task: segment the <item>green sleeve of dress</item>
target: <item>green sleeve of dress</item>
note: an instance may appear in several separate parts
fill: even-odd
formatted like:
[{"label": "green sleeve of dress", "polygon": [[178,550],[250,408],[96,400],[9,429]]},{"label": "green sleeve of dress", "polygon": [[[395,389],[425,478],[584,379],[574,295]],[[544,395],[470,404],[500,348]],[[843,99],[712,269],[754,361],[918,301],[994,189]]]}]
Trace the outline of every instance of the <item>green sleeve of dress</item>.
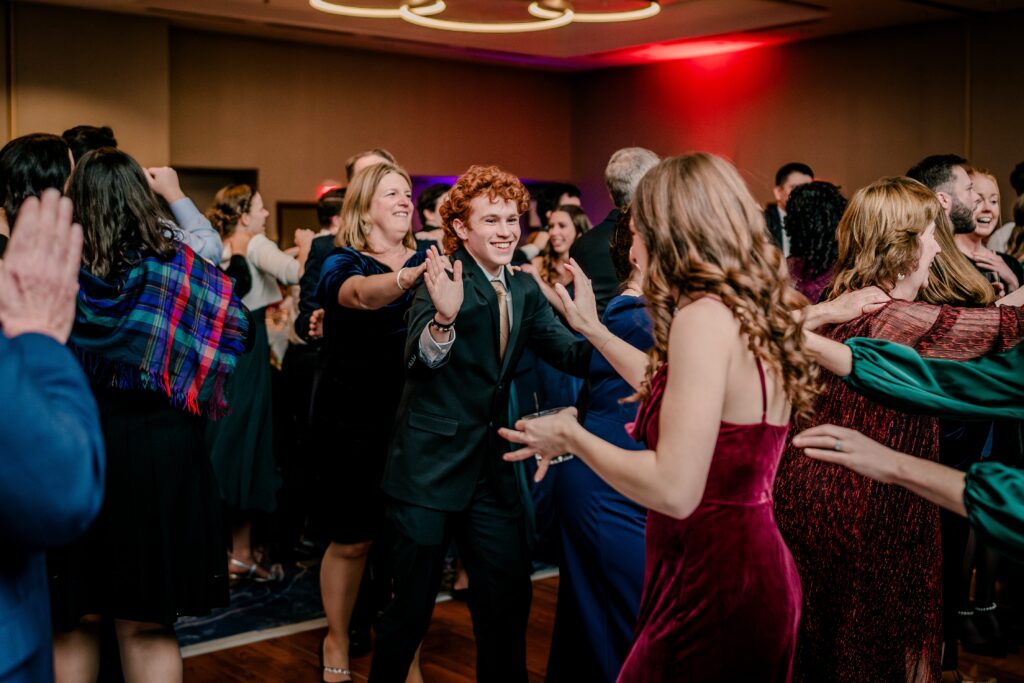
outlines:
[{"label": "green sleeve of dress", "polygon": [[845,342],[852,350],[853,360],[852,373],[843,379],[854,390],[885,406],[905,411],[934,416],[962,419],[984,419],[1001,418],[1024,419],[1024,343],[1005,352],[962,362],[936,359],[923,359],[910,347],[879,339],[853,338]]},{"label": "green sleeve of dress", "polygon": [[966,475],[964,501],[970,524],[987,545],[1018,561],[1024,561],[1024,472],[996,462],[982,462],[971,466]]}]

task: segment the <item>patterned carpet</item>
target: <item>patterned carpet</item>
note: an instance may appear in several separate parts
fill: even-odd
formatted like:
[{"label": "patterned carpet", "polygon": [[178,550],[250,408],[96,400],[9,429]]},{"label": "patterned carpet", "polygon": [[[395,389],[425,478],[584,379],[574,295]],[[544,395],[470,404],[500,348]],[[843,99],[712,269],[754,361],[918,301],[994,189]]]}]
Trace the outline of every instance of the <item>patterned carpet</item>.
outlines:
[{"label": "patterned carpet", "polygon": [[174,625],[182,647],[254,631],[261,631],[320,618],[324,615],[320,599],[318,566],[304,568],[287,566],[284,581],[277,583],[259,583],[246,581],[232,587],[229,606],[216,610],[210,615],[203,617],[184,617]]}]

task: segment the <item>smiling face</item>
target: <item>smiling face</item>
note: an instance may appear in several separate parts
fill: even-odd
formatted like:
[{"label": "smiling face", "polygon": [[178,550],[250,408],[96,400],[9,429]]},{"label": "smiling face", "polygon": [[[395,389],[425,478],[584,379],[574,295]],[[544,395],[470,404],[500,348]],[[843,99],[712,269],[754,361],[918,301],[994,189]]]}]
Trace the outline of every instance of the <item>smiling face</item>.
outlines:
[{"label": "smiling face", "polygon": [[560,257],[568,253],[577,236],[576,229],[571,218],[567,212],[557,210],[551,213],[548,221],[549,243],[554,253]]},{"label": "smiling face", "polygon": [[375,190],[368,214],[373,231],[381,231],[389,242],[400,241],[411,228],[413,205],[411,197],[411,189],[403,176],[392,171],[383,177]]},{"label": "smiling face", "polygon": [[981,197],[981,201],[976,207],[973,215],[975,227],[974,234],[983,239],[988,237],[999,224],[1001,211],[999,187],[991,176],[980,174],[973,175],[974,189]]},{"label": "smiling face", "polygon": [[452,227],[466,249],[488,274],[496,276],[502,267],[510,263],[521,233],[519,218],[520,214],[514,200],[500,198],[492,199],[485,193],[470,199],[467,223],[457,218],[452,223]]}]

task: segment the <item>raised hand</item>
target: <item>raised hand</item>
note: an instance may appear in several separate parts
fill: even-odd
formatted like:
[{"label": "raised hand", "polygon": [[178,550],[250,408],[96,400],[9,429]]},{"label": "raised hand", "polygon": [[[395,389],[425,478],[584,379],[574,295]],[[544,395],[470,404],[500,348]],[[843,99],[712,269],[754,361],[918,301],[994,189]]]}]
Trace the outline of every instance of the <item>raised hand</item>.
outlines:
[{"label": "raised hand", "polygon": [[50,189],[43,193],[41,199],[28,198],[21,206],[4,259],[0,266],[0,323],[6,336],[11,337],[26,333],[41,333],[52,337],[61,343],[67,342],[74,319],[83,238],[81,226],[72,223],[72,203],[56,190]]},{"label": "raised hand", "polygon": [[304,250],[308,251],[314,238],[316,235],[312,230],[306,229],[299,229],[294,232],[293,241],[300,251]]},{"label": "raised hand", "polygon": [[543,479],[553,459],[566,453],[569,441],[568,436],[573,428],[578,428],[577,411],[573,406],[551,414],[529,419],[520,419],[515,425],[515,429],[502,428],[498,430],[499,435],[512,443],[523,444],[523,448],[504,454],[503,459],[510,462],[518,461],[533,457],[537,458],[538,468],[534,478],[538,482]]},{"label": "raised hand", "polygon": [[[424,275],[424,281],[431,299],[437,312],[436,317],[439,323],[446,324],[454,321],[463,303],[464,295],[461,261],[456,261],[453,267],[447,258],[440,253],[436,246],[431,246],[428,250]],[[453,273],[449,277],[449,270]]]},{"label": "raised hand", "polygon": [[571,273],[573,280],[575,297],[571,296],[565,286],[560,283],[555,284],[555,290],[564,305],[564,314],[568,323],[577,331],[589,338],[593,334],[602,328],[597,311],[596,301],[591,282],[574,259],[570,259],[568,263],[563,266]]},{"label": "raised hand", "polygon": [[185,196],[181,189],[177,173],[172,167],[151,167],[144,169],[145,175],[151,189],[157,194],[161,196],[170,204]]}]

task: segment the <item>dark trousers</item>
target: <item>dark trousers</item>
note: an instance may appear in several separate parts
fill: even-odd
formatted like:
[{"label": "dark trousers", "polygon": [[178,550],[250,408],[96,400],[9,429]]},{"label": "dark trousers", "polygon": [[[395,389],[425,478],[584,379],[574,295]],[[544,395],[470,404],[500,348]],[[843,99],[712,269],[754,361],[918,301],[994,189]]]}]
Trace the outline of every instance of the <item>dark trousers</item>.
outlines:
[{"label": "dark trousers", "polygon": [[468,508],[458,512],[437,511],[393,500],[389,503],[387,514],[392,536],[393,587],[394,597],[379,619],[370,676],[370,683],[403,683],[416,650],[427,632],[442,576],[443,563],[449,543],[454,539],[469,577],[469,605],[476,642],[477,680],[483,683],[525,683],[527,679],[525,637],[532,593],[524,514],[520,504],[510,505],[501,501],[486,478],[479,481]]}]

